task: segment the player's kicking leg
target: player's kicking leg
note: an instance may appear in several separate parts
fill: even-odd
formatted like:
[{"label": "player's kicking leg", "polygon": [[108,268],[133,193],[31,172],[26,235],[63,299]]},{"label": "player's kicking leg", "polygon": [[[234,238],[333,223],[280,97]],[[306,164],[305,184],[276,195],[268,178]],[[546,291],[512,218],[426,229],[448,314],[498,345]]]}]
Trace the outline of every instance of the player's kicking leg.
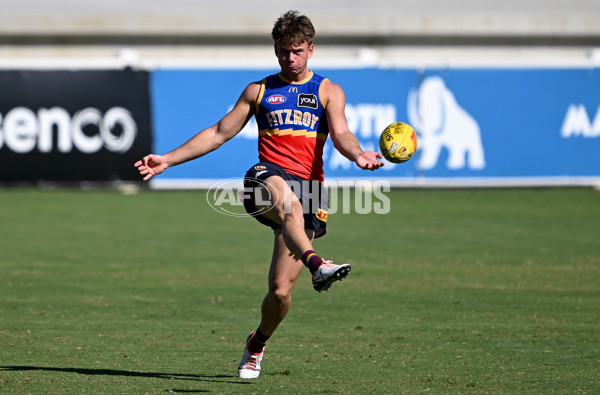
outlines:
[{"label": "player's kicking leg", "polygon": [[337,265],[333,264],[331,260],[326,260],[317,269],[313,275],[312,280],[313,288],[319,292],[324,291],[328,292],[331,288],[333,282],[344,279],[351,272],[351,267],[349,264]]},{"label": "player's kicking leg", "polygon": [[318,291],[329,291],[333,282],[343,279],[351,272],[350,264],[336,265],[329,261],[324,260],[313,250],[312,240],[307,237],[304,231],[304,219],[302,203],[298,199],[284,179],[278,176],[271,176],[265,180],[264,186],[268,189],[268,193],[264,193],[264,197],[270,197],[273,204],[271,208],[267,210],[262,206],[263,216],[277,223],[282,225],[282,234],[284,242],[290,251],[303,262],[310,271],[313,277],[313,288]]},{"label": "player's kicking leg", "polygon": [[269,292],[264,298],[261,310],[262,314],[261,322],[257,330],[248,337],[241,362],[238,367],[239,377],[249,379],[259,377],[266,344],[268,340],[287,313],[291,304],[291,291],[304,266],[308,267],[313,275],[313,285],[316,290],[329,290],[332,283],[345,277],[350,271],[350,265],[334,265],[328,261],[323,261],[312,249],[312,240],[315,232],[304,230],[304,218],[301,204],[282,177],[274,176],[268,178],[265,183],[269,187],[268,191],[260,189],[254,193],[262,194],[261,198],[278,197],[270,201],[271,207],[255,207],[267,218],[282,226],[276,231],[273,255],[269,277]]}]

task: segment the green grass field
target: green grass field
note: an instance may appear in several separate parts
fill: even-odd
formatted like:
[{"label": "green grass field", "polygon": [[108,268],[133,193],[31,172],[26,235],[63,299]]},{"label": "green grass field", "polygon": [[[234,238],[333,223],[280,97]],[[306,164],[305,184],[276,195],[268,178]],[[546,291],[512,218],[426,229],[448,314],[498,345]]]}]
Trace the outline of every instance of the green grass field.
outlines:
[{"label": "green grass field", "polygon": [[600,394],[600,192],[589,189],[497,189],[488,190],[393,190],[390,215],[330,215],[327,236],[314,244],[323,256],[354,264],[352,274],[329,293],[313,292],[308,271],[295,287],[293,307],[266,350],[261,378],[251,381],[237,379],[237,366],[247,334],[257,326],[272,244],[272,232],[250,218],[232,218],[214,212],[206,202],[204,192],[143,192],[130,196],[111,191],[72,191],[2,190],[0,194],[0,393],[77,393],[376,393],[437,394],[460,393]]}]

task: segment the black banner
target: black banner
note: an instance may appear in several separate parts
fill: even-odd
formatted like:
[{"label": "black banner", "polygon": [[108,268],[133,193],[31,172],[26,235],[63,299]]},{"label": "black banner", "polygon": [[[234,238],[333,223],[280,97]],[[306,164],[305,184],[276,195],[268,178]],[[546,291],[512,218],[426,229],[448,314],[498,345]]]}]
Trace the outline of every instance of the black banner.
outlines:
[{"label": "black banner", "polygon": [[151,151],[152,142],[148,72],[128,70],[82,71],[0,71],[0,183],[8,183],[52,181],[61,182],[139,180],[139,175],[133,165],[134,161]]}]

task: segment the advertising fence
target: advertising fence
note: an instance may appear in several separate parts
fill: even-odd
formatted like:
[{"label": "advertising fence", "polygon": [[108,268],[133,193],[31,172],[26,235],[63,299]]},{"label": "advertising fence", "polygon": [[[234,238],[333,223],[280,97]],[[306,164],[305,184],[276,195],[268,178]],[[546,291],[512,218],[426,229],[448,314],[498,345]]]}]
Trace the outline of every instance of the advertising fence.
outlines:
[{"label": "advertising fence", "polygon": [[[419,141],[417,153],[409,162],[395,165],[388,162],[381,170],[373,172],[362,171],[337,152],[329,140],[325,148],[325,179],[387,179],[394,183],[411,185],[446,184],[474,185],[478,183],[503,185],[512,183],[538,185],[597,183],[600,178],[600,69],[487,69],[330,69],[316,72],[341,85],[347,96],[346,114],[349,126],[365,149],[378,150],[378,139],[385,126],[396,121],[407,122],[415,128]],[[189,138],[196,132],[217,122],[234,104],[247,83],[259,80],[277,70],[158,70],[152,73],[152,95],[155,130],[156,151],[162,153],[169,151]],[[243,131],[220,149],[199,160],[173,168],[154,181],[156,187],[209,183],[213,180],[240,177],[247,168],[257,161],[257,129],[253,118]]]},{"label": "advertising fence", "polygon": [[102,181],[139,180],[136,169],[131,165],[134,161],[151,150],[152,138],[148,81],[148,72],[142,71],[0,71],[0,169],[0,183],[16,183]]},{"label": "advertising fence", "polygon": [[[362,171],[336,151],[329,140],[324,149],[325,180],[387,180],[393,185],[597,185],[600,181],[600,68],[537,68],[391,69],[368,68],[313,70],[343,87],[347,97],[346,115],[349,126],[365,149],[378,151],[378,136],[389,123],[401,121],[411,124],[418,134],[418,151],[410,161],[396,165],[389,163],[376,172]],[[198,131],[214,124],[234,105],[245,86],[277,71],[273,69],[249,70],[162,69],[149,72],[128,70],[68,71],[0,71],[0,183],[140,180],[133,163],[148,152],[165,153],[185,142]],[[258,160],[256,122],[252,118],[242,131],[220,149],[200,159],[173,168],[152,180],[152,187],[210,187],[215,181],[239,177]]]}]

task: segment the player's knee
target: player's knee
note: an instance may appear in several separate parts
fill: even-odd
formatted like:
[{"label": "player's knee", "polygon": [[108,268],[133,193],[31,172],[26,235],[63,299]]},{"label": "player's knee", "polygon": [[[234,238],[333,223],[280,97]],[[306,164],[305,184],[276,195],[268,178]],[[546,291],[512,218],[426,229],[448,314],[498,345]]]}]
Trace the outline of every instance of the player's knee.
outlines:
[{"label": "player's knee", "polygon": [[271,298],[277,305],[282,306],[286,305],[290,303],[292,298],[291,293],[291,289],[286,287],[280,287],[275,285],[271,289],[269,293]]}]

